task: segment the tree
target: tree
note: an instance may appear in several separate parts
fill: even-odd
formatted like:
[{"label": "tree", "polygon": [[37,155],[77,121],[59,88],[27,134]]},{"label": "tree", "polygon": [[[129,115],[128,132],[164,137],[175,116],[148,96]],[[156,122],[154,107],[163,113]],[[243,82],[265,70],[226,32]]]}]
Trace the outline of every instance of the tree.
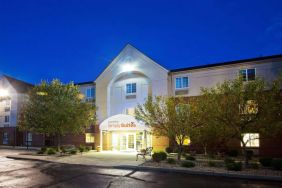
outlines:
[{"label": "tree", "polygon": [[279,118],[279,109],[281,109],[281,97],[279,100],[280,90],[280,82],[275,81],[270,85],[266,85],[266,82],[262,79],[258,78],[253,81],[245,82],[240,78],[237,79],[223,82],[215,87],[202,89],[202,95],[207,103],[206,108],[209,112],[207,115],[209,119],[213,121],[217,125],[213,128],[224,129],[222,136],[229,138],[237,139],[241,144],[246,166],[248,165],[248,161],[247,144],[254,139],[260,139],[255,137],[248,139],[243,138],[245,133],[257,133],[266,135],[272,133],[274,128],[278,124],[276,123]]},{"label": "tree", "polygon": [[180,160],[183,148],[184,141],[190,136],[190,131],[192,128],[200,125],[200,122],[195,113],[196,109],[195,105],[192,101],[188,101],[180,97],[176,98],[172,97],[167,97],[158,96],[154,97],[149,97],[143,105],[138,105],[136,109],[136,118],[143,121],[152,128],[153,134],[157,136],[166,136],[178,146],[178,160]]},{"label": "tree", "polygon": [[37,133],[46,134],[57,138],[57,146],[60,150],[61,137],[66,134],[77,134],[85,131],[85,128],[89,126],[90,124],[95,122],[96,118],[95,113],[95,106],[91,103],[87,103],[83,102],[78,86],[74,85],[73,83],[65,84],[61,83],[60,81],[55,79],[51,82],[42,81],[41,83],[33,88],[29,94],[29,96],[20,113],[19,120],[19,124],[21,129]]}]

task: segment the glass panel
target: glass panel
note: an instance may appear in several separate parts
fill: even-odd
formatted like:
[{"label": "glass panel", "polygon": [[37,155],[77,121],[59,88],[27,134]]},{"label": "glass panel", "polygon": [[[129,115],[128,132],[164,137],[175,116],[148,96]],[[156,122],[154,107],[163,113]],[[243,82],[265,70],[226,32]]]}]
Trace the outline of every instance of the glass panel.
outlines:
[{"label": "glass panel", "polygon": [[86,141],[85,139],[86,143],[94,143],[94,134],[92,133],[86,133],[85,136]]},{"label": "glass panel", "polygon": [[[259,147],[259,134],[257,133],[247,133],[243,134],[243,140],[246,144],[246,147]],[[242,147],[242,142],[241,145]]]},{"label": "glass panel", "polygon": [[133,83],[132,86],[132,93],[136,93],[136,83]]},{"label": "glass panel", "polygon": [[8,144],[8,134],[9,133],[5,132],[3,134],[3,144]]},{"label": "glass panel", "polygon": [[242,69],[241,71],[240,69],[240,77],[244,80],[242,81],[247,81],[246,74],[246,69]]},{"label": "glass panel", "polygon": [[183,88],[187,88],[188,86],[188,77],[184,77],[182,78]]},{"label": "glass panel", "polygon": [[9,116],[5,116],[5,123],[8,123],[9,121]]},{"label": "glass panel", "polygon": [[131,93],[131,84],[126,84],[126,92],[127,94]]},{"label": "glass panel", "polygon": [[182,78],[176,78],[175,83],[175,87],[178,88],[182,88],[181,79]]},{"label": "glass panel", "polygon": [[126,150],[126,135],[120,135],[120,150]]},{"label": "glass panel", "polygon": [[128,148],[130,149],[134,149],[134,136],[135,135],[131,134],[129,135],[128,136]]},{"label": "glass panel", "polygon": [[248,81],[255,80],[255,69],[249,69],[247,70],[248,76]]}]

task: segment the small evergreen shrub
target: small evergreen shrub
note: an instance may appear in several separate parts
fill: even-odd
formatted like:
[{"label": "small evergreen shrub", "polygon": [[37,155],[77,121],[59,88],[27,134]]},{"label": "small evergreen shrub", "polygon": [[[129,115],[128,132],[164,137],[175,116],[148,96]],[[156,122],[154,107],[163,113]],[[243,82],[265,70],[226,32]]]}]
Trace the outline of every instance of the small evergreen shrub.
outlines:
[{"label": "small evergreen shrub", "polygon": [[82,153],[86,151],[86,147],[84,145],[80,145],[78,149],[80,153]]},{"label": "small evergreen shrub", "polygon": [[166,160],[167,158],[167,153],[163,151],[160,151],[159,154],[161,156],[161,160]]},{"label": "small evergreen shrub", "polygon": [[182,167],[191,168],[191,167],[195,167],[195,163],[190,161],[183,161],[181,164]]},{"label": "small evergreen shrub", "polygon": [[163,161],[161,160],[166,160],[167,158],[167,154],[165,152],[161,151],[159,152],[154,152],[154,154],[152,156],[153,161],[158,162]]},{"label": "small evergreen shrub", "polygon": [[271,165],[274,170],[278,170],[282,171],[282,159],[280,158],[276,158],[278,159],[273,159]]},{"label": "small evergreen shrub", "polygon": [[187,160],[195,161],[197,159],[194,157],[189,155],[184,158]]},{"label": "small evergreen shrub", "polygon": [[36,153],[39,154],[44,154],[44,152],[40,150]]},{"label": "small evergreen shrub", "polygon": [[272,163],[272,161],[273,159],[269,157],[263,157],[265,158],[260,158],[259,160],[260,164],[264,167],[270,167]]},{"label": "small evergreen shrub", "polygon": [[217,165],[217,163],[213,161],[209,161],[208,164],[209,167],[216,167]]},{"label": "small evergreen shrub", "polygon": [[226,163],[226,166],[227,170],[236,171],[241,171],[242,169],[242,163],[240,162],[232,162],[230,163]]},{"label": "small evergreen shrub", "polygon": [[77,154],[77,149],[74,149],[70,151],[70,154],[74,154],[72,155]]},{"label": "small evergreen shrub", "polygon": [[47,151],[48,156],[49,155],[53,155],[56,154],[56,150],[53,148],[48,148]]},{"label": "small evergreen shrub", "polygon": [[167,163],[172,164],[176,164],[176,160],[172,158],[168,158],[167,161]]},{"label": "small evergreen shrub", "polygon": [[173,148],[172,147],[168,147],[165,149],[167,153],[173,153]]},{"label": "small evergreen shrub", "polygon": [[250,167],[253,169],[259,169],[259,163],[250,163]]},{"label": "small evergreen shrub", "polygon": [[85,149],[86,152],[90,151],[91,149],[92,151],[92,147],[90,146],[86,146]]},{"label": "small evergreen shrub", "polygon": [[48,149],[47,147],[41,147],[40,151],[42,155],[43,154],[46,153]]},{"label": "small evergreen shrub", "polygon": [[251,160],[253,157],[253,150],[247,150],[246,152],[248,160]]},{"label": "small evergreen shrub", "polygon": [[224,163],[226,164],[231,163],[235,163],[235,160],[231,158],[225,158]]}]

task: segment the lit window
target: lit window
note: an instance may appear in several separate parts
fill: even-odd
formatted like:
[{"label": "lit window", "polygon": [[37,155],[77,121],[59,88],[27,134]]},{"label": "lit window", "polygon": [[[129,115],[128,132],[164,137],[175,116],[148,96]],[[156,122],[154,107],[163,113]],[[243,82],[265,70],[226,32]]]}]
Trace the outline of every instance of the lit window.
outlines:
[{"label": "lit window", "polygon": [[126,111],[127,116],[128,115],[135,116],[135,108],[127,108]]},{"label": "lit window", "polygon": [[95,94],[95,90],[94,87],[89,87],[91,88],[87,88],[86,91],[86,98],[94,98]]},{"label": "lit window", "polygon": [[126,94],[135,94],[136,92],[136,83],[130,83],[126,84]]},{"label": "lit window", "polygon": [[243,81],[250,81],[255,80],[256,74],[256,73],[255,69],[241,69],[240,72],[240,76],[242,77]]},{"label": "lit window", "polygon": [[189,81],[188,77],[177,77],[175,80],[175,88],[177,89],[188,88],[189,86]]},{"label": "lit window", "polygon": [[257,114],[258,112],[258,105],[255,100],[247,100],[245,104],[243,105],[239,105],[239,109],[241,114]]},{"label": "lit window", "polygon": [[11,122],[10,121],[10,117],[11,116],[7,115],[6,114],[4,122],[7,123]]},{"label": "lit window", "polygon": [[[259,147],[259,133],[247,133],[243,134],[243,140],[245,144],[246,142],[246,147]],[[241,146],[243,145],[241,142]]]},{"label": "lit window", "polygon": [[94,143],[94,134],[92,133],[86,133],[85,136],[85,142],[88,143]]}]

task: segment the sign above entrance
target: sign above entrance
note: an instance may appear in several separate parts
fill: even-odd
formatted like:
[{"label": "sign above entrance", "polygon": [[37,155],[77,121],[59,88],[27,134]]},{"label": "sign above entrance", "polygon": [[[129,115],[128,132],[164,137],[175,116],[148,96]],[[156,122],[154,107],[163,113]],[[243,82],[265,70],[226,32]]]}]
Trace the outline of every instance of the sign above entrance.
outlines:
[{"label": "sign above entrance", "polygon": [[148,127],[142,122],[136,120],[133,116],[121,114],[119,114],[110,117],[103,121],[99,126],[100,130],[109,130],[107,131],[114,130],[148,130]]}]

